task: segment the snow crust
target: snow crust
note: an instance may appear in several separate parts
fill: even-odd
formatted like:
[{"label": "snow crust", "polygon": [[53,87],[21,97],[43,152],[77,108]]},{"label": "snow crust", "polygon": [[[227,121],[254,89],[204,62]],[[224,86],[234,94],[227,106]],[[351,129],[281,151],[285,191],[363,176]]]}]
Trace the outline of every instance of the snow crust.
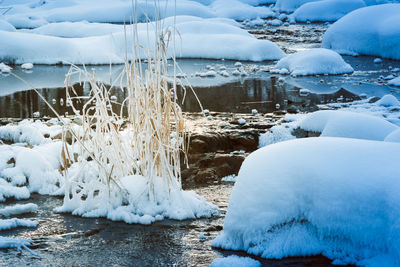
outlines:
[{"label": "snow crust", "polygon": [[[128,39],[127,48],[133,47],[130,43],[133,39],[129,30],[125,34],[123,25],[93,24],[85,22],[59,23],[47,25],[30,32],[10,32],[0,31],[0,39],[4,40],[0,45],[0,59],[7,59],[19,64],[27,62],[46,64],[55,64],[61,62],[81,64],[98,64],[123,63],[125,56],[125,44]],[[232,59],[258,61],[280,59],[285,55],[281,49],[268,40],[259,40],[244,30],[239,28],[235,21],[224,19],[204,19],[185,16],[186,17],[177,17],[176,29],[179,35],[175,37],[175,45],[169,45],[168,56],[175,55],[179,58],[199,58]],[[147,48],[151,48],[154,43],[154,33],[155,25],[151,23],[148,27],[141,23],[138,27],[138,43],[143,46],[143,52]],[[169,18],[163,21],[165,31],[172,30],[170,26],[174,19]],[[144,58],[148,55],[144,53],[140,57]],[[128,58],[131,52],[128,48]],[[81,29],[76,32],[76,28]]]},{"label": "snow crust", "polygon": [[392,159],[400,157],[400,144],[394,143],[346,138],[317,137],[293,140],[266,146],[250,154],[245,160],[239,172],[238,178],[232,193],[222,234],[213,241],[213,246],[226,249],[241,250],[268,258],[276,258],[322,254],[334,260],[334,263],[368,265],[380,259],[389,266],[398,266],[400,262],[399,226],[400,210],[399,206],[400,172],[397,161]]},{"label": "snow crust", "polygon": [[302,5],[293,13],[293,17],[297,22],[316,21],[335,21],[339,19],[351,11],[367,6],[363,0],[325,0],[323,1],[309,2]]},{"label": "snow crust", "polygon": [[294,76],[305,75],[328,74],[339,74],[350,73],[354,71],[352,67],[344,61],[342,57],[337,53],[331,50],[326,49],[322,48],[316,48],[308,50],[300,51],[282,58],[276,65],[275,68],[279,70],[287,70]]},{"label": "snow crust", "polygon": [[400,4],[385,4],[381,5],[376,5],[358,9],[346,15],[330,26],[323,37],[322,46],[325,48],[332,49],[342,54],[357,55],[372,55],[395,59],[400,59],[400,29],[398,26],[400,23]]},{"label": "snow crust", "polygon": [[261,263],[249,257],[242,257],[235,255],[231,255],[231,256],[220,258],[215,259],[210,265],[210,267],[233,267],[231,266],[240,267],[260,267]]}]

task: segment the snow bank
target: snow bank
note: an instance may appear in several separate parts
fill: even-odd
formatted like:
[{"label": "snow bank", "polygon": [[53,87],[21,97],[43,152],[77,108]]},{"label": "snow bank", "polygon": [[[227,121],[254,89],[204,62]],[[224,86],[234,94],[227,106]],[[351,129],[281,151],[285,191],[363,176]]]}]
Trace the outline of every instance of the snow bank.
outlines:
[{"label": "snow bank", "polygon": [[[77,27],[82,29],[75,33],[74,37],[89,36],[94,29],[96,34],[103,33],[105,35],[77,38],[63,38],[31,33],[17,32],[0,32],[0,39],[4,41],[0,42],[0,59],[6,58],[17,63],[29,62],[34,63],[53,64],[61,62],[73,63],[98,64],[123,63],[125,56],[125,35],[122,27],[117,25],[87,24],[82,28],[79,26],[86,23],[78,23]],[[179,33],[176,37],[175,46],[177,57],[186,58],[200,58],[233,59],[259,61],[281,59],[284,55],[283,51],[270,41],[257,39],[246,31],[236,26],[234,22],[225,19],[205,19],[186,17],[181,19],[177,18],[176,28]],[[154,45],[154,26],[149,24],[149,32],[142,30],[145,26],[141,25],[138,29],[138,43],[144,47],[144,51]],[[48,34],[57,33],[68,37],[74,30],[74,24],[58,24],[50,25],[37,30]],[[169,57],[174,54],[174,45],[170,44],[168,52]],[[129,43],[133,38],[127,30],[128,49],[133,46]],[[169,29],[169,23],[172,19],[167,19],[165,30]],[[147,53],[142,53],[142,58],[147,57]]]},{"label": "snow bank", "polygon": [[259,7],[254,7],[237,0],[216,0],[209,6],[215,10],[216,15],[219,17],[231,18],[237,20],[242,20],[254,18],[266,18],[275,16],[271,9],[263,6]]},{"label": "snow bank", "polygon": [[333,263],[367,265],[378,261],[389,266],[398,266],[400,262],[400,230],[399,226],[400,212],[399,202],[400,180],[400,170],[395,159],[400,157],[400,144],[386,142],[341,138],[324,138],[319,137],[293,140],[264,147],[254,152],[246,158],[239,172],[238,178],[232,193],[222,234],[213,241],[213,246],[226,249],[241,250],[267,258],[278,258],[293,256],[304,256],[321,254],[336,261]]},{"label": "snow bank", "polygon": [[366,7],[354,11],[346,15],[329,27],[323,37],[322,46],[331,49],[343,54],[358,55],[373,55],[387,58],[400,59],[400,29],[398,26],[400,23],[400,4],[385,4]]},{"label": "snow bank", "polygon": [[293,17],[297,22],[316,21],[335,21],[339,19],[348,13],[352,11],[366,6],[364,0],[323,0],[325,1],[310,2],[305,4],[301,6],[293,13]]},{"label": "snow bank", "polygon": [[38,208],[39,207],[35,204],[31,203],[26,203],[28,204],[17,204],[13,206],[8,206],[4,208],[0,209],[0,214],[6,217],[8,217],[12,215],[16,215],[20,214],[27,213],[35,212]]},{"label": "snow bank", "polygon": [[342,57],[337,53],[333,51],[327,49],[321,48],[316,48],[314,49],[300,51],[282,58],[277,64],[275,68],[280,70],[284,69],[289,70],[292,76],[305,75],[328,74],[337,74],[350,73],[354,71],[352,67],[344,61]]},{"label": "snow bank", "polygon": [[249,257],[241,257],[234,255],[233,255],[223,258],[218,258],[213,261],[210,265],[210,267],[233,267],[231,266],[240,267],[260,267],[261,263]]},{"label": "snow bank", "polygon": [[399,129],[399,127],[383,119],[370,115],[345,111],[337,111],[328,110],[324,111],[318,111],[307,115],[299,122],[298,127],[307,131],[320,132],[321,136],[353,138],[362,139],[382,141],[386,138],[386,136],[395,130]]},{"label": "snow bank", "polygon": [[0,19],[0,30],[4,31],[8,31],[12,32],[16,31],[16,29],[13,25],[8,22],[4,20]]}]

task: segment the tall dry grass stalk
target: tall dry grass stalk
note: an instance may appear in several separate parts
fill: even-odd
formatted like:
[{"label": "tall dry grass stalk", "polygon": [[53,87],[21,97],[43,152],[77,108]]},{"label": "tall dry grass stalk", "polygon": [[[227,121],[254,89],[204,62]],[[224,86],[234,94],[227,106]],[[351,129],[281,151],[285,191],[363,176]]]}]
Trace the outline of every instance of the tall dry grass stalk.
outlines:
[{"label": "tall dry grass stalk", "polygon": [[[167,180],[172,189],[181,189],[181,158],[182,152],[186,152],[187,144],[184,128],[184,121],[181,109],[177,103],[176,82],[175,74],[172,81],[168,78],[167,45],[172,35],[172,31],[163,32],[161,22],[152,22],[155,28],[153,37],[156,41],[153,47],[145,49],[138,44],[137,30],[133,27],[132,34],[126,34],[132,37],[132,58],[126,57],[125,67],[119,78],[121,82],[121,89],[126,91],[127,97],[122,103],[118,103],[111,98],[110,88],[96,80],[96,72],[75,66],[71,67],[66,79],[67,101],[71,106],[81,126],[77,127],[73,124],[66,124],[64,136],[72,136],[72,143],[78,145],[80,151],[71,151],[71,147],[65,143],[63,152],[65,165],[77,160],[83,174],[71,177],[66,172],[66,197],[70,199],[79,198],[83,202],[86,198],[91,199],[106,187],[109,194],[123,195],[127,193],[119,179],[123,177],[134,175],[141,175],[148,180],[147,194],[154,199],[154,179],[159,176]],[[90,95],[86,97],[76,97],[73,86],[69,84],[72,75],[78,75],[90,85]],[[88,172],[87,168],[92,168],[94,163],[98,170],[98,177],[90,178],[83,173]],[[83,110],[78,110],[73,106],[76,101],[84,101]],[[146,64],[141,60],[140,55],[147,54]],[[73,153],[77,153],[78,157],[73,159]],[[174,73],[177,73],[174,58]],[[116,105],[120,110],[115,111]]]}]

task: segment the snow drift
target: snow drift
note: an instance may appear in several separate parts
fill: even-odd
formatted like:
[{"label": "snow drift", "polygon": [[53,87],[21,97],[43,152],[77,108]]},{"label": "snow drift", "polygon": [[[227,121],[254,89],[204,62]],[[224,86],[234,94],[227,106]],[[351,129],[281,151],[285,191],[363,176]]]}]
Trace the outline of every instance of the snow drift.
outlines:
[{"label": "snow drift", "polygon": [[352,67],[344,61],[342,57],[337,53],[333,51],[327,49],[321,48],[316,48],[314,49],[300,51],[282,58],[277,64],[275,68],[282,70],[284,69],[289,71],[293,76],[305,75],[328,74],[337,74],[350,73],[354,71]]},{"label": "snow drift", "polygon": [[342,54],[357,55],[372,55],[395,59],[400,59],[400,29],[398,26],[400,23],[400,4],[385,4],[366,7],[354,11],[346,15],[329,27],[323,37],[322,46],[326,48],[332,49]]},{"label": "snow drift", "polygon": [[321,254],[330,258],[341,264],[377,265],[396,266],[400,265],[400,229],[399,225],[400,215],[399,197],[400,185],[400,170],[395,159],[400,157],[400,144],[394,143],[343,138],[323,138],[319,137],[293,140],[264,147],[248,156],[240,169],[237,181],[232,193],[222,234],[213,241],[213,246],[226,249],[241,250],[267,258],[281,258],[291,256],[304,256]]}]

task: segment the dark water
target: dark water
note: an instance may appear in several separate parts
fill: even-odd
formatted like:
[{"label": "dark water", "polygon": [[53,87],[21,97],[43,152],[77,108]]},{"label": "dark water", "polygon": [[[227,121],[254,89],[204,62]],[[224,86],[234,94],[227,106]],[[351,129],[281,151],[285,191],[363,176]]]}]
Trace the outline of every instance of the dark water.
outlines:
[{"label": "dark water", "polygon": [[[19,228],[8,231],[2,231],[2,236],[9,236],[33,239],[31,248],[41,257],[34,257],[26,251],[19,252],[15,249],[0,249],[0,266],[208,266],[216,258],[230,255],[234,253],[243,256],[249,256],[242,252],[237,252],[216,250],[211,247],[211,242],[219,233],[223,226],[223,222],[232,188],[232,184],[222,184],[199,188],[194,190],[218,206],[222,212],[221,216],[205,219],[180,221],[166,220],[147,226],[115,222],[100,218],[84,218],[71,215],[54,213],[53,208],[62,205],[62,199],[48,196],[33,195],[31,199],[17,202],[21,203],[34,202],[39,206],[39,210],[35,213],[18,217],[39,220],[39,225],[35,228]],[[253,257],[266,266],[329,266],[331,261],[321,256],[312,257],[297,257],[280,260],[269,260]],[[199,239],[200,234],[205,235],[207,239]],[[13,200],[5,204],[15,204]]]}]

